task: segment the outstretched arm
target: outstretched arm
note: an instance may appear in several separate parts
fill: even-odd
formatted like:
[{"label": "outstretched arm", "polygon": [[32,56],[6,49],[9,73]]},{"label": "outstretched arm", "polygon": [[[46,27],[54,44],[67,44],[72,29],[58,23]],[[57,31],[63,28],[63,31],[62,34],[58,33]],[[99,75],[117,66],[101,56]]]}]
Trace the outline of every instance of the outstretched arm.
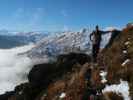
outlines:
[{"label": "outstretched arm", "polygon": [[113,31],[101,31],[102,34],[106,34],[111,32]]}]

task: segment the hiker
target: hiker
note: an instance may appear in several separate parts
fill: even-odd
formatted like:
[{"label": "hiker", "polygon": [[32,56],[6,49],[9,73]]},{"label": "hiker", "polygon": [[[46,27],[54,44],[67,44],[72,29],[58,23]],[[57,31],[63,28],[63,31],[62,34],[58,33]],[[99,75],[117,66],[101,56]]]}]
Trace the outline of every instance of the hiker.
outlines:
[{"label": "hiker", "polygon": [[[103,31],[99,30],[99,29],[98,25],[97,25],[95,30],[90,34],[90,39],[92,42],[92,60],[95,64],[97,61],[97,56],[99,52],[101,40],[102,40],[102,34],[105,34],[113,31]],[[92,38],[93,35],[93,40]]]}]

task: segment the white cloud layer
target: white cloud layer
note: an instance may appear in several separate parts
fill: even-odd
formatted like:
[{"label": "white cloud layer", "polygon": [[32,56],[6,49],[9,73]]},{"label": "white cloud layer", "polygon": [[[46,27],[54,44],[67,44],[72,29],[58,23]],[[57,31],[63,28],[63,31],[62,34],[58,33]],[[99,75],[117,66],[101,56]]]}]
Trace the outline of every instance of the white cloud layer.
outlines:
[{"label": "white cloud layer", "polygon": [[13,90],[15,86],[21,83],[22,82],[28,81],[27,80],[26,76],[29,71],[33,65],[32,60],[26,56],[18,55],[16,54],[21,53],[22,53],[28,50],[30,50],[33,46],[34,45],[29,45],[27,46],[19,47],[11,49],[0,49],[0,94],[3,94],[4,92]]}]

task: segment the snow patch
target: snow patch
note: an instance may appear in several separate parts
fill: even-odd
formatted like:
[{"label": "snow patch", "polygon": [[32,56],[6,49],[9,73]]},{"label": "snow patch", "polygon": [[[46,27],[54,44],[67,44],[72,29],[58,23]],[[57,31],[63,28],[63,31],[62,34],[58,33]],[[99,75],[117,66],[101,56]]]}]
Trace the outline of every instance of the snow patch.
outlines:
[{"label": "snow patch", "polygon": [[101,70],[100,75],[102,79],[101,81],[102,83],[106,83],[108,81],[106,80],[107,72],[103,71],[102,71]]},{"label": "snow patch", "polygon": [[124,45],[129,45],[131,43],[128,41],[124,43],[126,44]]},{"label": "snow patch", "polygon": [[61,95],[59,97],[62,99],[66,97],[66,93],[62,92],[64,93],[61,93]]},{"label": "snow patch", "polygon": [[129,86],[127,81],[124,81],[120,80],[120,84],[116,84],[108,86],[108,84],[102,91],[102,93],[111,92],[113,92],[119,95],[120,93],[124,99],[125,100],[131,100],[130,96],[129,95]]},{"label": "snow patch", "polygon": [[127,59],[120,65],[124,66],[131,61],[129,60],[131,59]]},{"label": "snow patch", "polygon": [[125,54],[127,54],[127,51],[125,50],[121,51]]}]

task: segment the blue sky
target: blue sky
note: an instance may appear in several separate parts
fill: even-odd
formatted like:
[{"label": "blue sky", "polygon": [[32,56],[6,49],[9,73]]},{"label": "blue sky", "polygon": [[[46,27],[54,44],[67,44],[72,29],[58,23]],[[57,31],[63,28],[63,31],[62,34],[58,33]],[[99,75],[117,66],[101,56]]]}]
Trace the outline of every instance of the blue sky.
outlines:
[{"label": "blue sky", "polygon": [[133,22],[133,12],[132,14],[133,8],[133,0],[0,0],[0,29],[4,29],[18,31],[43,31],[41,30],[48,31],[53,31],[72,30],[78,30],[84,27],[93,27],[97,24],[98,24],[102,27],[106,27],[111,26],[121,27],[125,25],[129,22]]}]

